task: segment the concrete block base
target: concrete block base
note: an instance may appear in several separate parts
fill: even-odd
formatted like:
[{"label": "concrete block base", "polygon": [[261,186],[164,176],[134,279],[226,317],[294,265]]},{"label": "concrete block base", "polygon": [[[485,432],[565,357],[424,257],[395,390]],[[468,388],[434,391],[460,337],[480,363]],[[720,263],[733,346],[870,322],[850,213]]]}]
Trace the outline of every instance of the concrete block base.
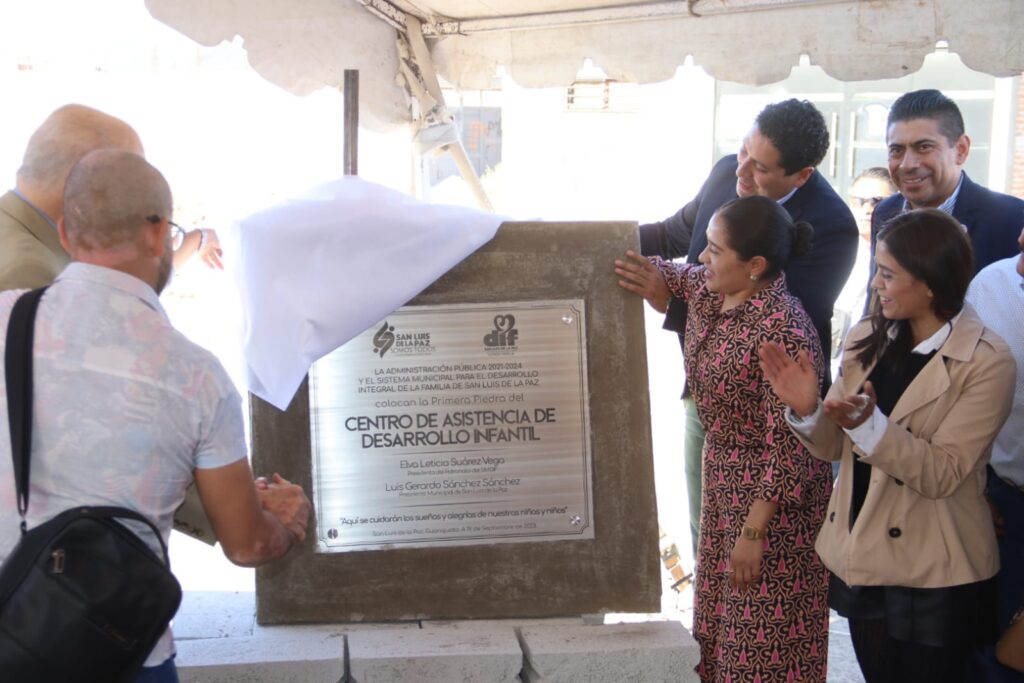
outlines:
[{"label": "concrete block base", "polygon": [[173,626],[178,654],[176,660],[181,680],[197,683],[256,683],[266,681],[285,683],[338,683],[345,675],[345,633],[343,627],[326,625],[286,627],[261,627],[255,624],[255,601],[252,593],[187,592]]},{"label": "concrete block base", "polygon": [[354,683],[389,683],[395,681],[416,681],[420,683],[451,683],[457,681],[486,681],[496,683],[515,683],[523,665],[523,657],[514,629],[494,626],[478,628],[470,621],[451,627],[431,627],[409,630],[354,631],[348,636],[349,670],[350,680]]},{"label": "concrete block base", "polygon": [[679,681],[698,680],[694,670],[699,660],[699,647],[688,631],[678,622],[661,621],[623,624],[536,625],[522,628],[520,634],[526,664],[523,679],[524,683],[577,683],[581,681],[608,681],[646,683],[657,681]]},{"label": "concrete block base", "polygon": [[405,683],[553,683],[589,681],[686,682],[699,680],[693,670],[700,655],[697,645],[681,623],[670,621],[617,624],[590,624],[579,618],[492,620],[417,621],[393,623],[260,626],[255,623],[255,597],[250,593],[188,592],[174,623],[179,675],[183,683]]}]

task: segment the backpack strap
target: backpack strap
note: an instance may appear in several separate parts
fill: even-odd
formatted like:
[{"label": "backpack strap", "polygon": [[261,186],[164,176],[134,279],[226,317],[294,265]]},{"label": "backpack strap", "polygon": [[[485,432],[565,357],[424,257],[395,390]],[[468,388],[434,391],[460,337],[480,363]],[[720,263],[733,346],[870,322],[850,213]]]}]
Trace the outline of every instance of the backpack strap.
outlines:
[{"label": "backpack strap", "polygon": [[[29,487],[33,389],[33,350],[35,317],[41,298],[48,287],[43,287],[23,294],[13,305],[7,329],[5,355],[6,388],[11,447],[18,508],[21,519],[21,530],[23,534],[27,532],[26,516],[29,502]],[[110,518],[132,519],[148,526],[160,545],[165,565],[170,566],[168,550],[160,532],[150,520],[137,512],[121,507],[94,506],[78,508],[77,513]]]},{"label": "backpack strap", "polygon": [[11,313],[7,329],[5,355],[6,389],[11,449],[19,515],[21,516],[21,531],[26,532],[26,514],[28,509],[31,439],[33,384],[33,356],[34,322],[39,303],[47,288],[44,287],[24,293],[16,302]]}]

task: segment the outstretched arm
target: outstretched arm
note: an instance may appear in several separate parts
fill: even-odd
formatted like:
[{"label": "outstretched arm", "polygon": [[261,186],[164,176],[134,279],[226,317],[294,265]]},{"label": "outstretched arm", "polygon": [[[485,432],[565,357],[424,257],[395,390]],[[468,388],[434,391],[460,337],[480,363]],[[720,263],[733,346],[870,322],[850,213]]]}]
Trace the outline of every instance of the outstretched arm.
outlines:
[{"label": "outstretched arm", "polygon": [[639,232],[641,251],[645,256],[657,256],[667,260],[687,257],[702,205],[706,201],[710,202],[709,208],[714,210],[734,195],[736,161],[734,157],[726,157],[717,162],[696,196],[676,213],[662,221],[639,225]]},{"label": "outstretched arm", "polygon": [[225,554],[233,563],[243,566],[258,566],[285,555],[294,544],[302,541],[311,507],[308,499],[300,488],[281,479],[274,483],[275,488],[268,501],[268,492],[258,494],[247,459],[243,458],[226,466],[195,470],[196,483],[202,503]]},{"label": "outstretched arm", "polygon": [[659,222],[639,225],[639,233],[642,253],[646,256],[659,256],[666,259],[682,258],[687,257],[692,237],[693,227],[700,202],[700,195],[683,207],[674,215]]},{"label": "outstretched arm", "polygon": [[646,258],[629,249],[626,253],[626,260],[615,260],[615,273],[620,278],[618,282],[619,286],[642,297],[658,312],[665,313],[668,306],[669,299],[672,295],[661,272]]},{"label": "outstretched arm", "polygon": [[223,269],[222,258],[223,254],[217,234],[213,229],[200,228],[187,232],[181,245],[174,253],[173,262],[175,270],[179,270],[194,257],[199,257],[208,267],[216,269]]}]

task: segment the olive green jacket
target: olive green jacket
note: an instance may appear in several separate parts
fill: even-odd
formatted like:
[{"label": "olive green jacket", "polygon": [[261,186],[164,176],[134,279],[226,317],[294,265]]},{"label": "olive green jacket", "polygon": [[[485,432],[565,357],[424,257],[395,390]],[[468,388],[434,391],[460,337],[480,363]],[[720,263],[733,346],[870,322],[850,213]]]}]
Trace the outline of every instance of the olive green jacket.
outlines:
[{"label": "olive green jacket", "polygon": [[11,289],[32,289],[50,284],[69,262],[69,256],[60,243],[57,231],[39,212],[13,192],[9,191],[0,198],[0,291]]}]

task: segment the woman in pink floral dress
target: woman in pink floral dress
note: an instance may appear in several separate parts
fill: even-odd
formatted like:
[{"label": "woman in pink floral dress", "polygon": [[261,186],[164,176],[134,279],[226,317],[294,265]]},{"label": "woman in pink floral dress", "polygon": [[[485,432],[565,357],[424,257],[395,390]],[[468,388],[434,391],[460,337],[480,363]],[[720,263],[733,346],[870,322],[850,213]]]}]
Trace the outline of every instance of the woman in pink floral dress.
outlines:
[{"label": "woman in pink floral dress", "polygon": [[647,298],[654,305],[666,299],[665,288],[689,304],[684,345],[687,380],[707,435],[703,455],[703,501],[696,575],[694,634],[701,647],[700,677],[706,683],[764,683],[825,682],[826,674],[828,625],[827,572],[813,549],[831,491],[831,469],[810,456],[787,428],[783,406],[763,377],[757,361],[757,348],[766,341],[780,341],[792,356],[805,350],[823,379],[823,363],[815,329],[799,301],[788,292],[782,270],[791,258],[807,252],[813,232],[807,223],[794,223],[778,202],[756,195],[725,204],[711,220],[699,265],[644,259],[631,252],[615,265],[622,286]]}]

